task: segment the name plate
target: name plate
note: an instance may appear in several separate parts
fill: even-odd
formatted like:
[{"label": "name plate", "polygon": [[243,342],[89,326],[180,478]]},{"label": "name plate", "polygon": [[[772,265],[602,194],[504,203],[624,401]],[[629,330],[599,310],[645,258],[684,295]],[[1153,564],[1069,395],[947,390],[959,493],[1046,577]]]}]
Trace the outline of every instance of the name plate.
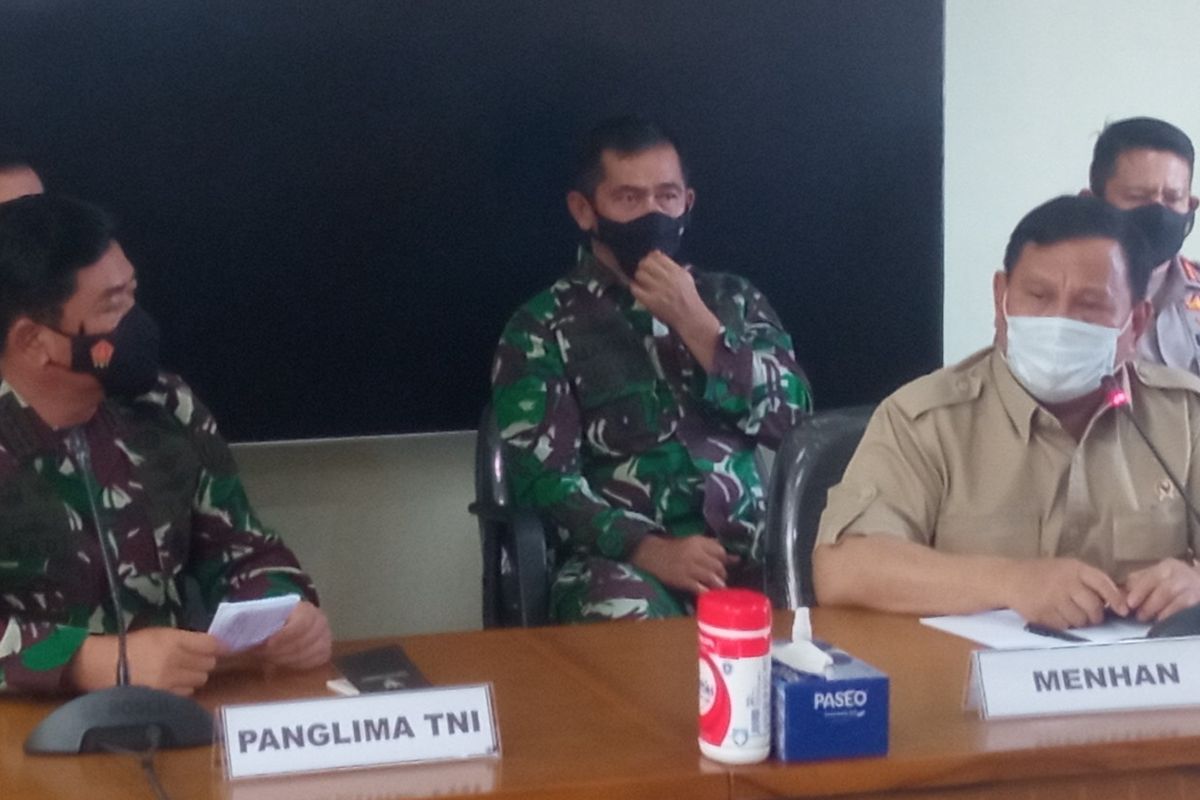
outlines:
[{"label": "name plate", "polygon": [[968,708],[977,708],[984,718],[994,718],[1160,708],[1200,705],[1200,637],[1143,639],[1120,642],[1070,645],[1045,649],[1011,650],[980,650],[973,653],[967,699]]},{"label": "name plate", "polygon": [[372,694],[353,697],[326,698],[223,707],[219,732],[223,735],[226,773],[230,779],[456,759],[495,758],[501,753],[490,683]]}]

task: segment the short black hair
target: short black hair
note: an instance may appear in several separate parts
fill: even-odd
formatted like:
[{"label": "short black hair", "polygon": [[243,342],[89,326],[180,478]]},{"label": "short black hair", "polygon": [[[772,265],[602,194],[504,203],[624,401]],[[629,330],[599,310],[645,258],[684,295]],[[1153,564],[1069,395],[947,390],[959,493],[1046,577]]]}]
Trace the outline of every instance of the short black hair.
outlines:
[{"label": "short black hair", "polygon": [[22,315],[44,324],[57,326],[61,318],[62,306],[75,292],[77,271],[98,262],[114,239],[115,223],[108,214],[94,205],[69,197],[54,195],[29,195],[0,204],[0,352],[2,352],[11,326]]},{"label": "short black hair", "polygon": [[612,151],[622,156],[634,155],[664,145],[672,146],[679,158],[685,186],[688,182],[688,174],[683,155],[675,137],[658,123],[636,115],[622,115],[605,119],[592,128],[584,138],[578,151],[572,187],[590,199],[604,178],[602,156],[604,151]]},{"label": "short black hair", "polygon": [[1192,141],[1181,129],[1163,120],[1147,117],[1134,117],[1107,124],[1097,139],[1089,172],[1089,187],[1097,197],[1104,197],[1106,184],[1114,174],[1118,157],[1127,151],[1143,149],[1170,152],[1184,159],[1188,165],[1190,177],[1193,173],[1195,156]]},{"label": "short black hair", "polygon": [[1044,246],[1082,238],[1103,238],[1115,240],[1122,249],[1126,263],[1126,275],[1133,303],[1145,299],[1149,277],[1155,265],[1146,234],[1139,226],[1137,214],[1120,210],[1097,197],[1069,195],[1059,197],[1042,204],[1025,215],[1013,230],[1004,255],[1004,271],[1010,275],[1027,245],[1031,243]]}]

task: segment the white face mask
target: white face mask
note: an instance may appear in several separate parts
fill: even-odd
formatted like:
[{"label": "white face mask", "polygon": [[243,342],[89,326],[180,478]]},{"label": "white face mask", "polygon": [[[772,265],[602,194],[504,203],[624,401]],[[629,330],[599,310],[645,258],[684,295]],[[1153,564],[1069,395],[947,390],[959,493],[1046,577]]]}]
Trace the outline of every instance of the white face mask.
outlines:
[{"label": "white face mask", "polygon": [[1120,329],[1060,317],[1008,316],[1006,295],[1004,312],[1007,328],[1007,362],[1014,377],[1036,398],[1047,403],[1061,403],[1079,398],[1099,388],[1103,377],[1112,374],[1115,367],[1117,341],[1130,324],[1131,316]]}]

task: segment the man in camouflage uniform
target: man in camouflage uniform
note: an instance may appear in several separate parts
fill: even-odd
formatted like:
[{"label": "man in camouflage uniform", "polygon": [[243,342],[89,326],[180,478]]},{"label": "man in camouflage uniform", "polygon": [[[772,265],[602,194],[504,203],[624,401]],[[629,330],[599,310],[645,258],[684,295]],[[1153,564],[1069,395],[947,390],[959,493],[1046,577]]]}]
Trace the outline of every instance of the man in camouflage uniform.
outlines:
[{"label": "man in camouflage uniform", "polygon": [[263,528],[252,513],[229,450],[209,413],[179,378],[157,372],[157,327],[135,301],[136,277],[102,211],[77,201],[42,194],[0,204],[0,399],[0,689],[14,691],[92,690],[114,683],[116,617],[98,537],[107,535],[114,557],[120,610],[129,627],[128,648],[132,683],[188,694],[203,684],[223,652],[209,634],[178,629],[185,615],[183,580],[193,578],[208,613],[221,601],[298,593],[303,599],[282,629],[255,653],[266,662],[306,669],[329,659],[330,632],[310,580],[275,534]]},{"label": "man in camouflage uniform", "polygon": [[[1170,226],[1182,230],[1162,232],[1168,238],[1179,238],[1189,232],[1199,199],[1191,194],[1194,153],[1193,143],[1182,130],[1164,121],[1151,118],[1130,118],[1107,125],[1096,141],[1090,171],[1090,191],[1118,208],[1127,209],[1158,203],[1175,214],[1166,216]],[[1200,268],[1179,253],[1153,272],[1148,295],[1156,316],[1139,342],[1138,355],[1143,359],[1200,374]]]},{"label": "man in camouflage uniform", "polygon": [[636,118],[618,118],[598,125],[584,147],[567,207],[591,244],[581,248],[573,271],[518,310],[502,334],[493,371],[493,401],[501,434],[508,445],[509,486],[517,503],[545,511],[560,527],[563,539],[551,594],[551,615],[560,621],[665,617],[691,612],[694,594],[729,583],[761,588],[764,496],[753,453],[758,443],[774,446],[810,407],[807,386],[793,358],[791,342],[765,298],[740,277],[691,270],[673,260],[694,199],[674,143],[656,125]]}]

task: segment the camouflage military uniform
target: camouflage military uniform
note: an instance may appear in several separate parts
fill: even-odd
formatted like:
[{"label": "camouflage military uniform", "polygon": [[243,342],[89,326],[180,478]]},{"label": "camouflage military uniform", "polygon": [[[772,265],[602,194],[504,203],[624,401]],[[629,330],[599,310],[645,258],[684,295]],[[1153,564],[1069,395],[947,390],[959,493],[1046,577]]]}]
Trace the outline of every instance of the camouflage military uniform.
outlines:
[{"label": "camouflage military uniform", "polygon": [[[152,626],[180,626],[184,611],[179,578],[194,576],[209,612],[220,602],[296,592],[316,602],[311,582],[276,535],[262,527],[251,510],[227,445],[217,432],[213,418],[179,379],[162,374],[154,390],[133,402],[106,400],[85,427],[99,515],[117,543],[121,609],[131,630]],[[64,668],[90,633],[113,633],[116,627],[97,536],[82,474],[68,454],[65,431],[52,431],[6,382],[0,382],[0,690],[53,691],[62,688]]]},{"label": "camouflage military uniform", "polygon": [[520,308],[502,334],[493,370],[493,402],[502,436],[508,444],[509,486],[516,503],[545,511],[561,528],[560,567],[551,590],[551,615],[560,620],[660,617],[690,612],[692,597],[668,590],[654,578],[626,562],[646,534],[714,536],[743,562],[732,582],[760,586],[764,495],[753,454],[757,442],[773,447],[811,406],[807,385],[793,358],[790,340],[764,297],[740,277],[694,272],[698,293],[723,325],[712,376],[699,366],[680,338],[658,321],[584,249],[574,271]]},{"label": "camouflage military uniform", "polygon": [[1169,264],[1160,285],[1151,287],[1150,298],[1155,314],[1139,343],[1139,357],[1200,375],[1200,270],[1195,263],[1177,255]]}]

